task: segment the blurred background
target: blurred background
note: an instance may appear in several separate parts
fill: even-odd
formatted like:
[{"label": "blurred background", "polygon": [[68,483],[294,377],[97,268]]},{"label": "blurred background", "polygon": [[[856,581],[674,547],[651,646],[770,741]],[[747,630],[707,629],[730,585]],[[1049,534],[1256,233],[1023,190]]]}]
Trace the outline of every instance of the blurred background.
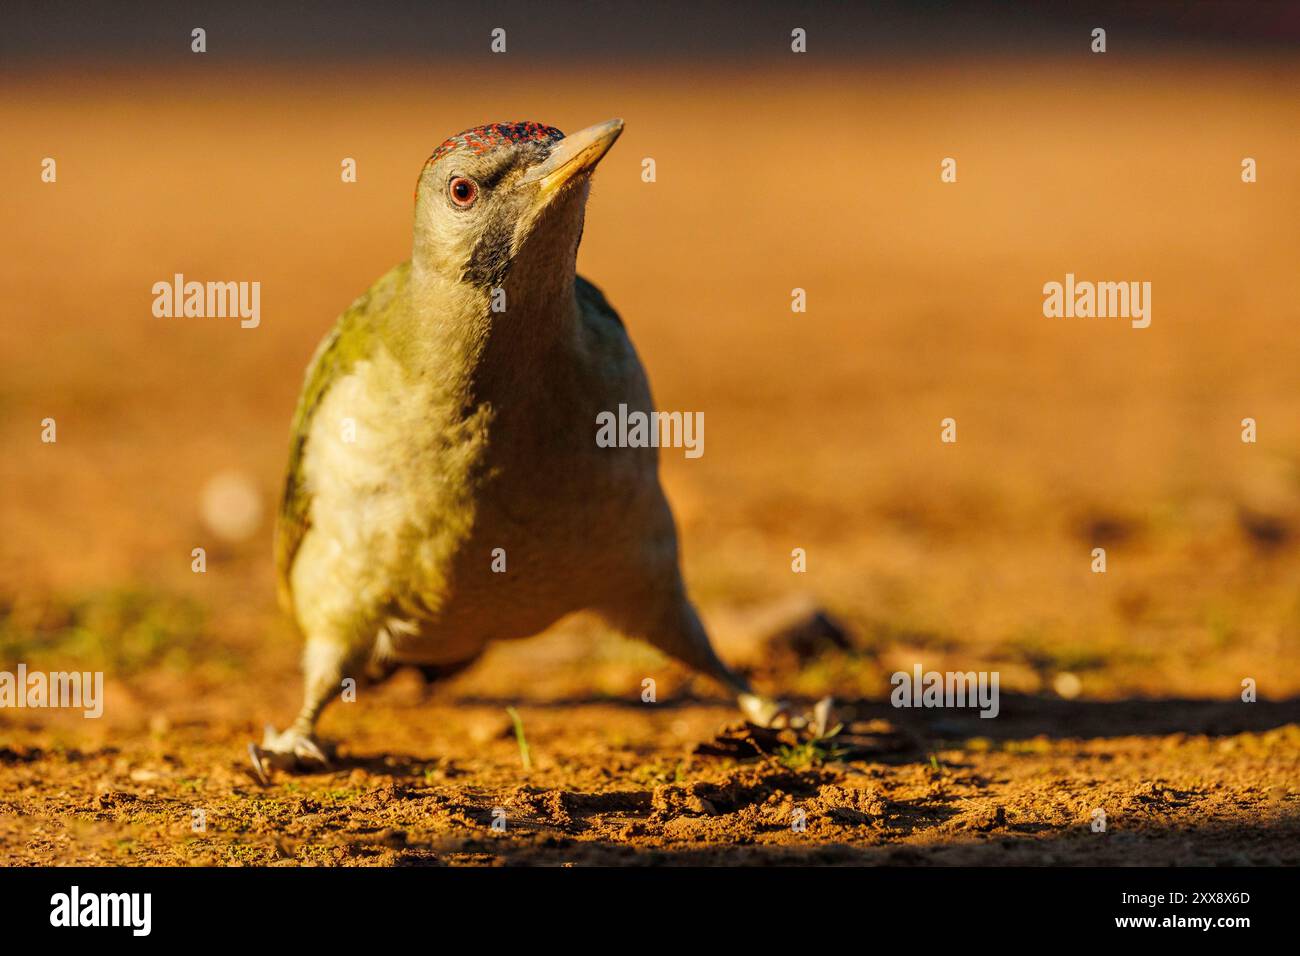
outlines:
[{"label": "blurred background", "polygon": [[[489,121],[534,119],[570,130],[620,115],[628,129],[597,175],[579,265],[620,311],[648,369],[660,407],[706,412],[705,457],[663,456],[664,480],[681,526],[687,581],[725,650],[778,690],[884,696],[894,669],[999,669],[1004,690],[1074,697],[1235,696],[1247,676],[1269,697],[1300,692],[1300,317],[1296,281],[1300,168],[1295,5],[1094,3],[1051,13],[1034,4],[675,4],[490,4],[92,4],[6,3],[0,35],[0,219],[0,664],[105,669],[115,705],[96,731],[184,713],[284,721],[295,705],[297,639],[276,612],[269,543],[294,403],[309,356],[341,310],[410,250],[411,189],[425,156],[450,133]],[[651,653],[582,627],[494,652],[461,685],[540,695],[632,692]],[[792,672],[768,676],[749,640],[755,613],[799,598],[841,621],[851,646]],[[1152,282],[1153,321],[1044,319],[1041,286],[1070,272],[1082,279]],[[189,279],[261,282],[261,323],[153,317],[151,286],[177,273]],[[1090,573],[1092,548],[1108,549],[1108,573]],[[1242,418],[1258,420],[1258,444],[1240,441]],[[790,53],[792,28],[807,29],[807,54]],[[792,288],[807,290],[808,313],[790,313]],[[957,159],[958,182],[940,183],[942,158]],[[489,52],[492,28],[507,30],[507,53]],[[958,422],[958,443],[939,443],[945,417]],[[1241,182],[1242,158],[1258,161],[1258,183]],[[791,549],[807,550],[807,573],[791,573]],[[1095,26],[1107,29],[1107,53],[1089,51]],[[207,53],[190,53],[192,28],[205,28]],[[42,419],[57,420],[57,444],[41,443]],[[191,573],[194,547],[207,549],[207,574]],[[41,182],[42,158],[57,160],[57,183]],[[340,182],[343,159],[356,159],[357,183]],[[641,181],[643,158],[656,160],[657,182]]]}]

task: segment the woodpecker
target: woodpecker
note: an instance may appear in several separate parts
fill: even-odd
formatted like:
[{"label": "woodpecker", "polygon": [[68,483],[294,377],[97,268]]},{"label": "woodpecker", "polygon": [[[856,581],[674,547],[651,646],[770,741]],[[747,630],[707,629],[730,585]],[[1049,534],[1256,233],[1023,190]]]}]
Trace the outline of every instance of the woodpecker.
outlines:
[{"label": "woodpecker", "polygon": [[410,664],[433,676],[449,675],[471,664],[491,642],[534,635],[572,612],[593,611],[614,631],[643,640],[722,684],[754,722],[767,723],[778,710],[719,659],[683,586],[674,519],[660,485],[655,447],[601,447],[595,439],[597,417],[620,408],[653,412],[648,380],[621,319],[597,287],[575,273],[593,169],[624,130],[618,118],[570,135],[538,122],[490,123],[453,136],[435,149],[417,179],[411,259],[391,269],[345,311],[314,353],[293,419],[287,473],[275,535],[275,560],[281,602],[305,639],[303,704],[291,727],[249,747],[255,768],[329,765],[315,734],[316,720],[347,679],[373,679]]}]

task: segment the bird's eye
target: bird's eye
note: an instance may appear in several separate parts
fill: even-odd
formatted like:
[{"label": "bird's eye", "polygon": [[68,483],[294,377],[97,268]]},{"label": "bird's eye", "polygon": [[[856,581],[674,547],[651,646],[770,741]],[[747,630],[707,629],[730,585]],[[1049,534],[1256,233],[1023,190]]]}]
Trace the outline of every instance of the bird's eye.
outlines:
[{"label": "bird's eye", "polygon": [[473,180],[466,177],[456,177],[451,180],[448,188],[451,201],[458,206],[467,207],[474,203],[478,194],[478,186]]}]

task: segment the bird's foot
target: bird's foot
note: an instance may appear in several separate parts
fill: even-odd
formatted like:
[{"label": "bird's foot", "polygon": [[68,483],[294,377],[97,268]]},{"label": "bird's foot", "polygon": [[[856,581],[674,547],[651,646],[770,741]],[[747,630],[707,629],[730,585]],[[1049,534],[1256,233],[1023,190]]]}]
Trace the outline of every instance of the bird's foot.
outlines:
[{"label": "bird's foot", "polygon": [[311,769],[329,769],[329,760],[314,737],[309,733],[305,734],[293,728],[278,733],[269,724],[265,729],[263,742],[260,746],[254,743],[249,743],[249,755],[258,779],[265,785],[269,784],[269,768],[292,770]]},{"label": "bird's foot", "polygon": [[774,700],[750,693],[741,693],[737,699],[738,706],[748,721],[756,725],[767,728],[788,726],[791,715],[789,703]]},{"label": "bird's foot", "polygon": [[794,711],[788,702],[778,701],[752,694],[741,694],[738,698],[738,704],[746,719],[752,723],[765,728],[782,729],[789,728],[806,733],[815,739],[833,735],[839,730],[835,723],[832,697],[820,699],[811,711],[801,714]]}]

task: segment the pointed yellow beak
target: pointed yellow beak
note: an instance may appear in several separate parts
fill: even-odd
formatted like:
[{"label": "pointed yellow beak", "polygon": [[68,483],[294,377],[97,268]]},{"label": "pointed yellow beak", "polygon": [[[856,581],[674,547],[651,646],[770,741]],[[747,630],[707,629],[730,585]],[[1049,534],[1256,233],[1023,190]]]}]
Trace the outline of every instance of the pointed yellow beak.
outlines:
[{"label": "pointed yellow beak", "polygon": [[547,200],[566,184],[582,173],[592,170],[621,134],[624,125],[623,120],[616,118],[581,130],[558,141],[544,161],[531,169],[523,178],[522,183],[537,183],[541,200]]}]

